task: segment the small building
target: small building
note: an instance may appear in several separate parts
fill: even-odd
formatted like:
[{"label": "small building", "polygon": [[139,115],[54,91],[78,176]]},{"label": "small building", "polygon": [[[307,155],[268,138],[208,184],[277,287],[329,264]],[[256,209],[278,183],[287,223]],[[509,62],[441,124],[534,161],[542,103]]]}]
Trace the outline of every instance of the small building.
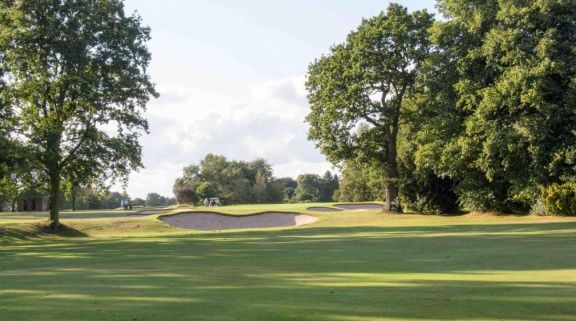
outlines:
[{"label": "small building", "polygon": [[18,199],[17,204],[17,211],[21,212],[38,211],[48,211],[48,198],[45,196],[37,192],[30,192]]}]

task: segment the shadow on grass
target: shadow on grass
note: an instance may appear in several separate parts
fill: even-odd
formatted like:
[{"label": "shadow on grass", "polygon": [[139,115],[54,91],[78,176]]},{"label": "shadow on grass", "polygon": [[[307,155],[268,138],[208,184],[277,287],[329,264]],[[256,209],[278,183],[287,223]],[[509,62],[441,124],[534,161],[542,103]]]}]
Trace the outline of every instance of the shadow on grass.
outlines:
[{"label": "shadow on grass", "polygon": [[44,310],[39,320],[78,320],[82,319],[129,320],[306,320],[480,320],[571,320],[576,313],[576,222],[562,223],[378,227],[312,227],[292,230],[213,233],[122,239],[80,239],[28,244],[24,247],[12,246],[0,252],[0,300],[10,300],[0,311],[8,320],[24,320],[36,314],[40,305]]},{"label": "shadow on grass", "polygon": [[57,231],[52,231],[47,220],[46,222],[41,222],[22,224],[23,223],[7,224],[0,226],[0,243],[8,244],[19,241],[30,240],[39,240],[46,237],[55,236],[69,238],[87,237],[86,234],[78,230],[64,224],[60,224],[60,229]]},{"label": "shadow on grass", "polygon": [[[112,218],[123,217],[130,213],[135,213],[135,211],[107,210],[97,210],[91,211],[88,210],[84,211],[64,211],[60,212],[60,219],[81,219],[104,218]],[[0,214],[0,218],[9,219],[23,219],[40,218],[44,219],[49,217],[49,214],[46,212],[5,212]]]}]

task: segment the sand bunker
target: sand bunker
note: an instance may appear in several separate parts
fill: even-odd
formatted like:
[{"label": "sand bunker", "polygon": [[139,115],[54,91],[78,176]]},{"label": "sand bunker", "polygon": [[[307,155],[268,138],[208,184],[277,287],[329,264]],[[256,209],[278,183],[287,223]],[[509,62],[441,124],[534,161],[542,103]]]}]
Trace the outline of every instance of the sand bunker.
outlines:
[{"label": "sand bunker", "polygon": [[360,203],[356,204],[339,204],[334,206],[336,207],[347,210],[380,210],[384,208],[384,206],[380,204],[370,203]]},{"label": "sand bunker", "polygon": [[314,222],[318,219],[312,216],[293,213],[271,212],[239,216],[235,216],[216,213],[204,212],[191,212],[187,213],[183,213],[161,217],[159,219],[172,226],[187,229],[207,231],[216,230],[236,229],[257,228],[265,228],[289,226],[297,226]]},{"label": "sand bunker", "polygon": [[308,211],[325,212],[333,212],[342,211],[342,209],[329,207],[311,207],[307,208]]},{"label": "sand bunker", "polygon": [[143,210],[138,212],[135,214],[146,215],[158,214],[166,212],[168,210]]},{"label": "sand bunker", "polygon": [[164,213],[168,211],[169,210],[143,210],[137,212],[126,214],[126,216],[138,217]]}]

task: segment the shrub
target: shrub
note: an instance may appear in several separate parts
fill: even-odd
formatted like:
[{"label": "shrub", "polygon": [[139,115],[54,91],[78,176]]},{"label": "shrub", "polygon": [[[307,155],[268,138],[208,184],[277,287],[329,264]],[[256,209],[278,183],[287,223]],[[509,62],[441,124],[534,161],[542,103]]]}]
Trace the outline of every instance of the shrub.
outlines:
[{"label": "shrub", "polygon": [[532,206],[530,210],[530,214],[532,215],[541,216],[545,216],[550,215],[550,214],[541,199],[538,199]]},{"label": "shrub", "polygon": [[419,171],[415,169],[401,174],[401,178],[400,193],[399,197],[402,205],[407,211],[411,211],[419,213],[436,214],[453,214],[459,212],[458,197],[453,191],[455,183],[451,180],[446,178],[440,178],[432,172]]},{"label": "shrub", "polygon": [[196,189],[196,194],[202,199],[213,197],[217,197],[217,189],[215,185],[213,183],[209,182],[202,182]]},{"label": "shrub", "polygon": [[340,194],[340,189],[336,189],[333,194],[332,199],[332,201],[338,202],[340,198],[341,192]]},{"label": "shrub", "polygon": [[567,183],[563,184],[553,184],[547,187],[541,187],[541,196],[544,206],[549,213],[553,215],[557,215],[576,216],[576,183]]},{"label": "shrub", "polygon": [[178,187],[173,189],[176,197],[177,202],[180,204],[193,204],[198,202],[198,196],[193,188],[187,185],[178,186]]}]

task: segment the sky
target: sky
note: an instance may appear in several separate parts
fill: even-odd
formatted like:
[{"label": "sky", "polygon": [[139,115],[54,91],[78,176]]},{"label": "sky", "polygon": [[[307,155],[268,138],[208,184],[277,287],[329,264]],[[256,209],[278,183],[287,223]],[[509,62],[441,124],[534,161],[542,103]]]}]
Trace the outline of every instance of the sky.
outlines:
[{"label": "sky", "polygon": [[[333,168],[306,137],[308,128],[304,120],[309,111],[304,84],[308,65],[323,54],[328,53],[330,46],[344,41],[347,34],[356,28],[363,18],[371,17],[386,9],[388,1],[360,0],[125,0],[127,13],[135,11],[142,17],[143,23],[151,28],[152,39],[148,45],[153,57],[148,70],[161,97],[148,102],[146,114],[150,127],[150,134],[141,138],[144,168],[131,174],[127,189],[131,197],[145,197],[150,191],[172,197],[172,187],[176,178],[182,175],[182,167],[198,162],[208,153],[220,154],[230,159],[250,161],[261,157],[272,163],[275,177],[295,176],[304,173],[322,173]],[[425,9],[436,13],[433,0],[419,1],[395,1],[413,10]]]}]

